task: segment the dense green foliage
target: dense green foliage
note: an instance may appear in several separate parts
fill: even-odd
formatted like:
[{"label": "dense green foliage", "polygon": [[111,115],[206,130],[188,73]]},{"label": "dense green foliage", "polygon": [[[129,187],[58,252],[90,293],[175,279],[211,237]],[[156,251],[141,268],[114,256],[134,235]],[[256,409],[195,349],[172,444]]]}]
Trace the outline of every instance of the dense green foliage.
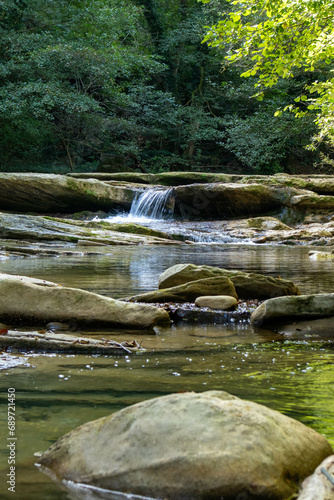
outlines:
[{"label": "dense green foliage", "polygon": [[[219,22],[210,29],[205,38],[211,46],[225,49],[225,59],[230,63],[242,62],[246,67],[241,76],[248,77],[257,77],[256,84],[258,96],[262,96],[266,88],[275,86],[283,79],[295,77],[300,79],[302,74],[308,74],[308,80],[300,93],[294,100],[297,104],[285,106],[284,110],[290,109],[300,118],[310,111],[317,110],[315,120],[320,130],[314,139],[319,142],[326,138],[334,147],[334,77],[332,79],[334,51],[334,8],[332,0],[297,0],[292,2],[287,0],[226,0],[232,4],[229,11],[224,13]],[[283,110],[276,110],[276,116],[280,116]],[[207,5],[212,0],[202,0]]]},{"label": "dense green foliage", "polygon": [[30,170],[38,167],[46,172],[73,169],[94,169],[103,164],[116,165],[119,169],[129,167],[148,171],[214,168],[231,171],[235,168],[254,173],[272,173],[313,161],[310,153],[303,148],[316,132],[312,117],[305,116],[298,120],[291,114],[275,117],[276,110],[287,106],[300,95],[308,77],[304,75],[292,83],[279,81],[275,89],[266,88],[261,102],[250,98],[254,93],[255,75],[246,81],[239,76],[240,68],[221,68],[222,52],[202,42],[206,31],[205,26],[218,23],[220,12],[230,9],[228,2],[216,0],[207,5],[192,0],[0,0],[0,170]]}]

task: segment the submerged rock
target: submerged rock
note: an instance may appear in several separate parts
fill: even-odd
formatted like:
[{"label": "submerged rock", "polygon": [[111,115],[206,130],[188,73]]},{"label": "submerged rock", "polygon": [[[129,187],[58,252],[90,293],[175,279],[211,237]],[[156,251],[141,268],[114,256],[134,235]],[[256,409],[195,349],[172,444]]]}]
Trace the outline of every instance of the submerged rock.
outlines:
[{"label": "submerged rock", "polygon": [[299,422],[261,405],[248,401],[243,401],[222,391],[210,391],[199,394],[193,393],[174,394],[135,404],[112,415],[85,424],[62,437],[41,456],[38,463],[52,471],[58,478],[108,489],[169,500],[231,499],[244,498],[263,500],[282,500],[295,492],[299,484],[323,459],[332,454],[332,448],[324,437]]},{"label": "submerged rock", "polygon": [[192,303],[183,303],[181,304],[168,304],[167,309],[168,312],[172,321],[176,323],[180,322],[199,325],[200,324],[204,325],[215,324],[224,325],[240,323],[249,323],[249,319],[252,311],[255,310],[255,307],[247,307],[245,303],[239,304],[237,309],[227,311],[217,310],[205,307],[197,307]]},{"label": "submerged rock", "polygon": [[169,268],[160,275],[159,280],[159,288],[164,288],[176,286],[200,279],[211,278],[225,277],[230,279],[235,287],[239,297],[247,299],[257,298],[263,299],[285,295],[299,295],[300,293],[297,286],[293,282],[277,278],[270,277],[258,274],[239,271],[232,271],[209,266],[199,266],[192,264],[178,264]]},{"label": "submerged rock", "polygon": [[251,322],[256,327],[262,326],[274,323],[290,323],[293,321],[304,319],[312,320],[313,319],[330,317],[334,316],[334,293],[326,294],[302,295],[294,297],[278,297],[266,300],[252,313]]},{"label": "submerged rock", "polygon": [[148,305],[140,305],[127,303],[83,290],[64,287],[52,282],[21,276],[5,274],[0,274],[0,320],[15,323],[30,323],[56,321],[64,322],[71,321],[94,324],[115,325],[124,327],[151,328],[158,324],[169,323],[168,313],[162,309]]},{"label": "submerged rock", "polygon": [[216,278],[204,278],[177,286],[144,293],[131,297],[128,300],[136,302],[166,302],[170,301],[181,302],[187,302],[194,301],[199,297],[205,295],[226,295],[231,297],[238,298],[234,285],[229,279],[223,276],[220,276]]}]

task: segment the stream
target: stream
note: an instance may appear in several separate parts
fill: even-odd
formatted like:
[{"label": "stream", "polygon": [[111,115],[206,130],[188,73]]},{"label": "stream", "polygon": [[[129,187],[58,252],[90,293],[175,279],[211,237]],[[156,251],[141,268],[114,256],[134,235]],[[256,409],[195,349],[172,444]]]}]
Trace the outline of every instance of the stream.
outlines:
[{"label": "stream", "polygon": [[[81,498],[75,492],[70,495],[34,466],[34,452],[43,451],[64,434],[85,422],[96,419],[143,400],[175,392],[192,391],[223,390],[239,397],[260,403],[296,419],[323,433],[334,446],[334,402],[332,397],[334,384],[333,345],[331,340],[314,337],[284,337],[269,331],[254,332],[246,321],[226,325],[192,325],[180,323],[169,328],[159,329],[155,336],[146,331],[102,330],[83,330],[81,334],[114,339],[119,341],[136,339],[146,350],[129,356],[31,354],[5,353],[0,356],[1,414],[2,443],[7,441],[7,390],[14,387],[16,396],[16,496],[23,500],[60,500]],[[36,277],[118,298],[137,294],[157,288],[158,277],[167,268],[175,264],[186,262],[254,272],[293,280],[303,293],[333,292],[334,286],[334,273],[331,261],[309,261],[308,247],[241,244],[216,242],[189,245],[101,247],[103,255],[70,256],[9,259],[1,262],[1,272]],[[0,457],[0,469],[3,478],[8,474],[8,448],[2,446]],[[7,491],[6,479],[2,478],[0,489],[1,499],[13,498],[13,493]],[[205,233],[205,223],[201,223]]]}]

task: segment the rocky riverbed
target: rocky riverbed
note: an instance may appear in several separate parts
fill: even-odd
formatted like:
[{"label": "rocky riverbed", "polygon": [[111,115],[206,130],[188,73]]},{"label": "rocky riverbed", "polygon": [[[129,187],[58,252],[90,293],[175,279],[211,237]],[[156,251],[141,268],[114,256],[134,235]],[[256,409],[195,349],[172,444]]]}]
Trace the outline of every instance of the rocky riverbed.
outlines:
[{"label": "rocky riverbed", "polygon": [[190,244],[191,240],[182,233],[163,231],[126,221],[115,223],[105,220],[110,212],[130,210],[131,204],[138,194],[153,187],[162,189],[164,185],[172,186],[174,215],[181,225],[183,220],[201,220],[203,224],[196,223],[200,232],[201,226],[206,235],[210,237],[210,228],[205,221],[216,219],[214,226],[215,231],[236,241],[250,241],[258,244],[269,243],[296,245],[304,244],[329,247],[334,246],[334,181],[332,177],[312,177],[280,175],[247,177],[219,174],[181,173],[159,174],[78,174],[71,176],[44,174],[2,174],[0,181],[0,258],[9,254],[30,255],[37,253],[52,254],[58,241],[62,245],[67,242],[68,248],[61,248],[58,252],[87,252],[89,246],[102,246],[146,244]]},{"label": "rocky riverbed", "polygon": [[[98,385],[92,382],[92,376],[86,378],[84,384],[72,387],[62,420],[57,413],[53,432],[45,440],[42,446],[34,444],[34,451],[43,450],[63,434],[79,425],[73,416],[65,430],[61,420],[68,421],[68,410],[70,402],[79,394],[78,405],[72,415],[81,415],[82,401],[81,391],[87,388],[91,394],[96,394],[95,407],[112,393],[116,401],[121,393],[126,394],[123,406],[130,406],[134,399],[138,402],[138,394],[142,394],[144,399],[152,399],[152,390],[157,397],[163,393],[176,392],[182,393],[186,390],[202,391],[207,388],[219,389],[229,387],[229,392],[238,393],[243,388],[244,401],[240,402],[233,396],[212,395],[226,401],[228,405],[238,405],[238,414],[242,421],[240,425],[235,424],[235,419],[231,418],[231,426],[227,423],[227,429],[237,427],[242,432],[242,422],[249,421],[250,414],[256,423],[270,411],[263,407],[257,415],[249,411],[253,404],[249,399],[262,399],[257,395],[259,381],[265,380],[261,398],[271,406],[271,393],[278,392],[283,381],[285,390],[283,397],[287,398],[285,409],[287,413],[293,405],[297,416],[302,410],[305,422],[312,425],[315,418],[321,435],[323,429],[321,422],[327,421],[329,411],[327,401],[322,412],[311,412],[320,393],[324,389],[319,377],[324,374],[324,388],[330,379],[330,368],[332,357],[330,340],[332,320],[334,316],[333,297],[329,290],[324,290],[323,294],[316,293],[299,295],[299,282],[291,283],[288,275],[281,277],[275,271],[275,278],[271,277],[274,273],[270,268],[258,283],[252,274],[260,274],[243,272],[243,282],[240,281],[240,269],[244,263],[239,255],[233,271],[224,269],[221,263],[211,267],[211,274],[199,275],[198,266],[193,267],[192,260],[182,258],[182,252],[194,248],[194,242],[184,237],[133,223],[115,224],[102,220],[107,217],[110,211],[127,211],[138,193],[153,186],[173,186],[174,214],[179,220],[197,219],[205,228],[209,219],[214,219],[224,233],[241,242],[247,239],[248,243],[258,243],[253,246],[259,249],[261,244],[287,245],[304,245],[325,246],[324,251],[312,252],[310,256],[310,265],[321,263],[326,259],[326,264],[331,265],[331,248],[333,244],[332,219],[334,189],[332,178],[317,177],[309,178],[304,177],[280,176],[250,178],[239,176],[217,176],[205,174],[177,173],[152,176],[140,174],[131,177],[111,176],[95,178],[82,175],[78,177],[50,176],[38,176],[30,174],[0,174],[0,184],[4,190],[0,203],[0,243],[1,249],[0,258],[9,262],[28,262],[40,257],[48,259],[59,256],[62,260],[69,256],[79,260],[99,256],[110,256],[115,248],[137,248],[157,246],[157,250],[166,247],[166,253],[177,250],[175,260],[168,265],[172,267],[177,262],[184,262],[186,267],[190,267],[193,275],[182,278],[180,282],[169,279],[178,274],[170,271],[170,267],[161,275],[160,284],[151,281],[151,286],[142,293],[138,291],[129,295],[126,301],[102,300],[105,308],[107,303],[118,309],[116,323],[114,315],[108,327],[108,335],[117,335],[119,340],[123,340],[125,333],[121,338],[118,329],[124,321],[133,328],[133,317],[125,311],[136,311],[137,318],[142,321],[141,313],[145,310],[148,314],[144,329],[144,345],[147,350],[145,360],[140,352],[141,337],[138,344],[130,342],[120,342],[120,349],[135,350],[137,356],[123,356],[122,374],[117,378],[116,372],[118,363],[107,359],[98,359],[96,373],[106,365],[106,370]],[[331,454],[332,450],[320,435],[311,434],[312,443],[322,441],[323,453],[315,454],[312,447],[304,443],[304,437],[300,440],[303,444],[298,454],[298,471],[294,468],[297,460],[285,461],[284,450],[277,452],[278,447],[274,447],[279,456],[275,456],[272,462],[266,462],[268,483],[265,488],[262,482],[263,474],[251,476],[252,480],[250,485],[248,475],[249,463],[253,463],[253,458],[258,452],[258,444],[262,438],[256,434],[258,427],[254,424],[246,433],[250,441],[244,441],[239,436],[237,440],[244,442],[247,450],[255,443],[256,451],[252,452],[250,460],[240,472],[240,456],[244,456],[244,450],[240,449],[235,455],[239,468],[230,467],[228,476],[237,480],[228,484],[229,489],[220,490],[211,494],[234,498],[237,494],[246,492],[249,498],[268,498],[268,490],[273,498],[285,499],[286,495],[297,489],[302,479],[312,472],[324,457]],[[30,301],[29,297],[32,292],[35,298],[35,310],[43,315],[36,319],[45,323],[50,320],[72,319],[71,314],[62,319],[62,312],[71,310],[75,296],[84,301],[81,310],[85,320],[90,321],[93,309],[92,296],[77,288],[59,287],[55,278],[46,286],[35,283],[35,277],[31,280],[26,301],[21,289],[15,289],[15,300],[10,300],[13,289],[8,281],[4,282],[6,287],[1,295],[4,311],[14,316],[2,316],[11,321],[24,312],[26,318],[31,318]],[[168,315],[177,322],[181,318],[182,323],[190,326],[193,311],[202,312],[207,316],[203,323],[196,318],[193,323],[207,324],[211,321],[217,322],[216,329],[206,333],[206,327],[199,328],[190,334],[186,345],[179,336],[179,327],[163,329],[157,335],[147,334],[147,330],[159,323],[163,324]],[[253,311],[253,333],[250,335],[251,327],[247,326],[247,334],[233,337],[232,331],[226,331],[215,317],[225,315],[237,321],[244,306],[250,300],[252,309],[244,312],[243,321],[247,321]],[[70,383],[73,370],[77,362],[73,357],[69,360],[61,359],[55,375],[57,382]],[[27,359],[25,355],[23,365],[25,369],[19,386],[24,387],[28,395],[34,389],[35,377],[32,368],[27,366]],[[30,430],[30,418],[37,420],[39,424],[37,435],[39,435],[44,413],[51,417],[55,411],[37,410],[35,416],[27,409],[27,420],[22,419],[22,428]],[[295,360],[291,353],[296,347],[289,339],[299,337],[298,350],[314,340],[302,362],[299,350]],[[75,342],[79,350],[85,345],[80,332],[72,332],[74,339],[69,341],[70,335],[65,333],[67,343]],[[227,312],[216,308],[217,297],[221,302],[225,296],[234,301]],[[179,306],[171,303],[162,303],[157,308],[154,301],[175,299],[176,291],[179,299],[183,294],[182,301],[192,300]],[[19,360],[15,360],[5,383],[16,384],[12,370],[17,370]],[[150,367],[147,368],[145,379],[139,375],[146,365],[151,365],[153,360],[163,371],[156,371]],[[182,361],[175,363],[175,344],[182,344]],[[47,369],[38,380],[38,387],[48,378],[51,364],[47,363]],[[51,317],[56,310],[50,294],[56,291],[58,306],[56,318]],[[96,360],[85,361],[79,371],[91,369]],[[168,493],[175,499],[175,491],[181,491],[187,485],[181,484],[176,485],[169,481],[171,487],[182,488]],[[48,337],[42,332],[38,331],[30,335],[36,342],[42,337]],[[214,461],[211,468],[207,462],[200,463],[200,467],[207,472],[214,470]],[[284,474],[278,474],[276,468],[283,456]],[[210,487],[206,481],[209,475],[200,473],[200,478],[205,488]],[[149,305],[142,303],[143,293],[150,293]],[[307,395],[316,386],[314,401],[308,401]],[[207,428],[211,427],[210,419],[202,418],[197,425],[208,423]],[[189,446],[197,442],[194,438],[194,433],[190,432]],[[204,307],[198,300],[204,292],[206,302]],[[213,291],[212,283],[220,279],[220,286]],[[151,347],[156,345],[161,346],[159,356]],[[264,426],[264,441],[268,435],[269,424]],[[66,365],[69,372],[66,377],[58,370],[63,370]],[[158,425],[155,431],[159,437],[164,433]],[[272,455],[271,442],[264,444],[269,446],[267,456]],[[274,371],[275,377],[270,376],[280,359],[282,364]],[[287,452],[287,457],[297,450],[297,445]],[[97,417],[85,418],[83,415],[79,424]],[[290,426],[282,421],[282,433]],[[274,422],[281,421],[280,417],[270,415]],[[326,466],[330,472],[332,462],[330,457]],[[265,461],[259,453],[260,469]],[[9,331],[12,336],[16,335],[17,327]],[[208,401],[205,401],[204,410],[207,417]],[[268,283],[272,285],[271,292],[265,291]],[[26,278],[22,276],[18,278],[21,286]],[[110,413],[110,408],[104,408],[103,415]],[[280,393],[276,402],[278,407],[282,398]],[[238,484],[241,474],[246,482]],[[135,275],[139,271],[131,269],[131,264],[128,269]],[[100,295],[93,298],[101,305]],[[138,417],[138,426],[142,429],[142,420]],[[164,345],[168,336],[169,351]],[[261,355],[255,357],[256,351],[262,349]],[[29,381],[26,376],[28,369],[31,373]],[[184,428],[192,431],[191,423]],[[312,378],[312,383],[307,384],[307,377]],[[148,493],[159,490],[154,486]],[[181,427],[180,443],[184,435]],[[285,290],[285,293],[277,293],[278,289]],[[279,443],[284,442],[277,433]],[[137,491],[144,491],[139,484]],[[49,404],[44,402],[42,406],[47,408]],[[223,467],[218,460],[219,471]],[[197,362],[196,367],[192,361],[196,358]],[[57,384],[55,395],[60,390]],[[301,392],[303,397],[298,407]],[[191,499],[197,496],[190,492]],[[176,415],[177,422],[183,420]],[[215,443],[217,433],[212,436]],[[104,309],[110,314],[109,306]],[[277,330],[278,318],[281,324]],[[197,439],[202,433],[195,433]],[[143,333],[143,323],[139,327]],[[308,365],[312,358],[313,366]],[[251,285],[254,290],[250,296]],[[79,312],[78,303],[75,312]],[[328,344],[322,342],[325,337]],[[307,456],[307,468],[304,464]],[[166,414],[166,407],[161,413]],[[165,293],[171,295],[160,297]],[[248,285],[248,296],[245,290]],[[200,305],[197,308],[193,301]],[[171,410],[168,415],[174,416]],[[92,485],[94,481],[86,481]],[[85,212],[78,215],[77,211]],[[132,367],[137,368],[131,373]],[[118,263],[121,261],[118,253]],[[215,278],[218,272],[220,278]],[[114,388],[109,391],[109,385]],[[181,456],[176,456],[177,462]],[[116,484],[110,482],[110,487]],[[223,260],[223,253],[219,258]],[[191,417],[195,413],[191,410]],[[99,474],[98,468],[94,472]],[[3,330],[7,329],[5,324]]]}]

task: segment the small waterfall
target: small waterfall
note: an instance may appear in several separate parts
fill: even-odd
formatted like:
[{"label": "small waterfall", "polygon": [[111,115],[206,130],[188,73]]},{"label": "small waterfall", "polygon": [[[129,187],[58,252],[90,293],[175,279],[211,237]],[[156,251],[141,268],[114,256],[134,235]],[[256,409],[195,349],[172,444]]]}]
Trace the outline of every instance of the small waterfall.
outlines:
[{"label": "small waterfall", "polygon": [[165,219],[173,214],[175,201],[173,193],[173,188],[161,189],[154,188],[152,189],[148,189],[141,193],[138,193],[132,203],[129,216],[135,218],[145,217],[151,219]]}]

